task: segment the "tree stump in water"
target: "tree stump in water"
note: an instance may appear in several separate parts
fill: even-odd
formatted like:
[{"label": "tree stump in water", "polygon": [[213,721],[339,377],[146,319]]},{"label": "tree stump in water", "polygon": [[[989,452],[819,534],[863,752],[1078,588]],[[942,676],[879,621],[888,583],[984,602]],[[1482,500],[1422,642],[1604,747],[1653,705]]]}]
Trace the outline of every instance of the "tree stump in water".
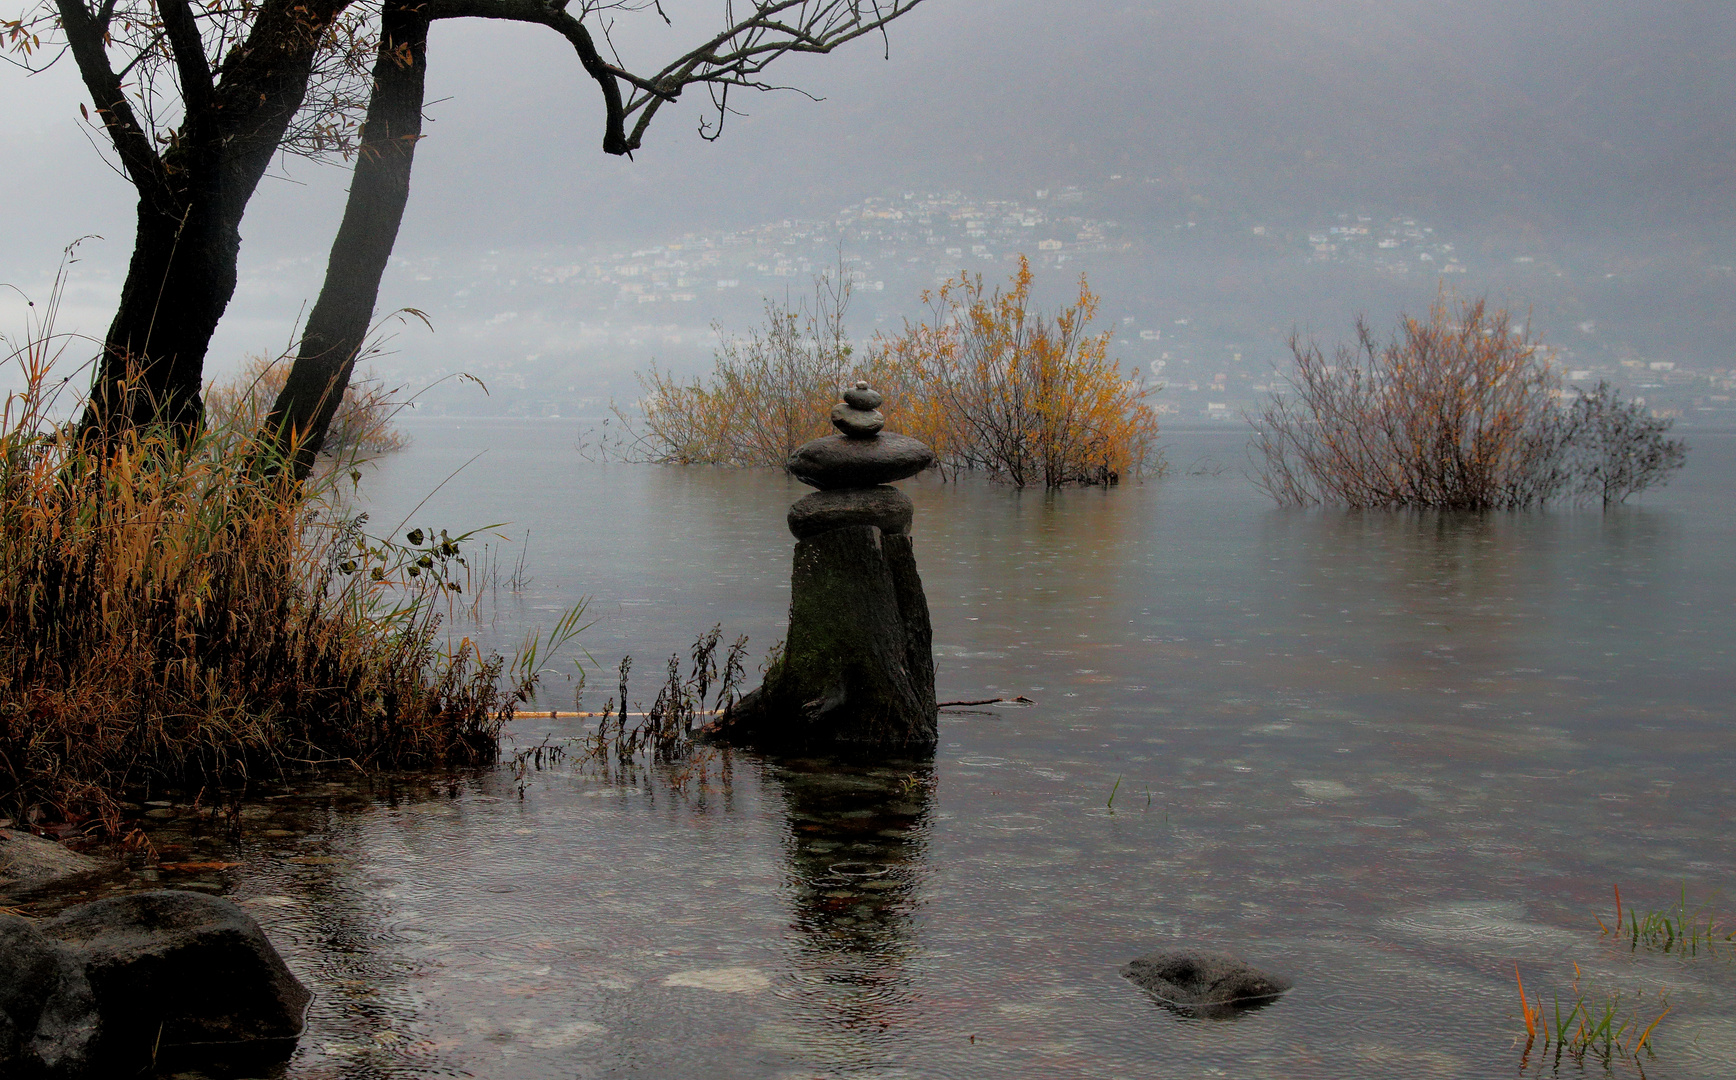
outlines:
[{"label": "tree stump in water", "polygon": [[930,749],[938,741],[931,626],[909,532],[913,509],[909,499],[886,482],[914,475],[933,462],[933,453],[916,439],[881,433],[880,395],[859,382],[832,413],[841,434],[805,443],[792,457],[788,468],[799,480],[821,489],[792,505],[787,522],[798,541],[793,560],[790,620],[783,651],[767,672],[765,682],[734,705],[714,727],[719,737],[769,750],[848,750],[906,752]]}]

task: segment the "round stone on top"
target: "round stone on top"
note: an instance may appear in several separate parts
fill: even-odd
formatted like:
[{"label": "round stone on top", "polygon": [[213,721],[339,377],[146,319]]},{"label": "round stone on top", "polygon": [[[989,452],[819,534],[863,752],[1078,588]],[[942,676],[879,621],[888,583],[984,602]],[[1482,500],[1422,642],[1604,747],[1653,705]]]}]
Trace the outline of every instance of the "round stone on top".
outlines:
[{"label": "round stone on top", "polygon": [[884,428],[884,417],[877,411],[883,400],[882,395],[868,387],[866,381],[859,381],[855,386],[843,392],[844,401],[833,407],[830,417],[832,424],[844,435],[851,438],[866,439],[875,437]]},{"label": "round stone on top", "polygon": [[917,439],[895,433],[881,433],[875,436],[859,439],[835,434],[810,441],[797,449],[787,463],[787,470],[803,483],[824,490],[872,487],[913,476],[932,465],[935,459],[932,450]]},{"label": "round stone on top", "polygon": [[844,402],[852,408],[867,411],[879,410],[885,399],[878,391],[871,389],[866,381],[858,381],[853,387],[846,389],[843,395]]}]

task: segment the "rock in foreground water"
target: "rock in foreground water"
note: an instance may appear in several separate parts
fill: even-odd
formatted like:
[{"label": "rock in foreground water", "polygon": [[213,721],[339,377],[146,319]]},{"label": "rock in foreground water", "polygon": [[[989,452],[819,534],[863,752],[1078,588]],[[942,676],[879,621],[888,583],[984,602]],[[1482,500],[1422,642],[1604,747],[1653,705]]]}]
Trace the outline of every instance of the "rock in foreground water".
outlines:
[{"label": "rock in foreground water", "polygon": [[1193,949],[1150,953],[1135,959],[1121,968],[1122,974],[1158,999],[1170,1005],[1202,1009],[1249,1004],[1277,997],[1294,985],[1290,979],[1262,971],[1233,956]]},{"label": "rock in foreground water", "polygon": [[58,1078],[132,1075],[164,1051],[185,1046],[226,1046],[287,1053],[301,1032],[310,994],[289,970],[251,916],[231,901],[183,891],[153,891],[82,904],[40,924],[6,915],[0,921],[0,1076]]},{"label": "rock in foreground water", "polygon": [[44,934],[35,922],[15,915],[0,914],[0,1077],[75,1077],[92,1073],[101,1028],[94,995],[74,950]]}]

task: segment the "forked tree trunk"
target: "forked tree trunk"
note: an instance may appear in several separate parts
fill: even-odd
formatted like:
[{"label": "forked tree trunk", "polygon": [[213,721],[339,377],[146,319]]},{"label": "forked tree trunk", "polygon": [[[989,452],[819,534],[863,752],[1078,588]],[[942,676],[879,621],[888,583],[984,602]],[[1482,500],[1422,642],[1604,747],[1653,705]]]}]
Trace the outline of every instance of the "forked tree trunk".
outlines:
[{"label": "forked tree trunk", "polygon": [[386,0],[382,15],[382,32],[369,106],[343,219],[330,253],[327,272],[283,388],[266,420],[266,431],[282,455],[279,467],[292,469],[297,478],[307,477],[347,387],[371,323],[381,281],[395,243],[407,201],[414,152],[421,135],[429,12],[424,0]]},{"label": "forked tree trunk", "polygon": [[157,132],[146,129],[127,100],[121,75],[114,72],[106,57],[112,3],[93,10],[82,0],[56,0],[70,49],[127,174],[139,193],[135,246],[118,310],[105,338],[81,430],[109,436],[132,426],[166,421],[190,432],[202,417],[200,390],[209,341],[236,288],[241,216],[304,99],[315,54],[325,30],[350,0],[263,0],[247,39],[215,74],[208,68],[190,6],[183,0],[158,4],[173,48],[186,112],[182,124],[159,154]]}]

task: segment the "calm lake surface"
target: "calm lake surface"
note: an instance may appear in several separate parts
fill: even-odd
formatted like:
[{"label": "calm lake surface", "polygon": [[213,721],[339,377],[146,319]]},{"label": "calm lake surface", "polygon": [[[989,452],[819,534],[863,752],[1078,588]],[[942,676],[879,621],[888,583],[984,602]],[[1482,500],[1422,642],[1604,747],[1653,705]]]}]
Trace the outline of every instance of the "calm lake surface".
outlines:
[{"label": "calm lake surface", "polygon": [[[1671,487],[1620,510],[1473,516],[1276,511],[1244,479],[1241,431],[1172,435],[1170,476],[1114,490],[1018,493],[978,483],[909,482],[943,699],[1027,695],[1035,706],[944,711],[936,760],[862,772],[733,756],[681,793],[655,775],[614,785],[562,762],[517,781],[507,767],[442,780],[347,782],[270,801],[238,841],[188,835],[185,848],[242,864],[185,877],[247,903],[318,998],[287,1077],[1481,1077],[1581,1072],[1573,1058],[1526,1057],[1513,968],[1545,1002],[1579,992],[1644,1025],[1670,1004],[1647,1056],[1606,1066],[1618,1075],[1717,1079],[1736,1075],[1736,944],[1689,958],[1615,944],[1598,930],[1614,916],[1613,886],[1642,911],[1687,901],[1736,918],[1736,665],[1736,437],[1692,434],[1688,469]],[[581,640],[597,664],[584,707],[600,709],[622,654],[636,657],[635,697],[651,698],[664,661],[714,624],[750,636],[756,661],[783,630],[791,549],[783,512],[805,489],[776,473],[626,466],[583,461],[575,425],[415,421],[412,445],[365,480],[376,532],[404,518],[440,530],[507,522],[491,618],[455,629],[507,647],[585,595],[596,623]],[[1226,1021],[1168,1012],[1117,973],[1136,954],[1186,945],[1228,951],[1296,980],[1286,997]],[[577,738],[581,720],[519,720],[514,746]],[[505,584],[527,529],[529,587],[515,594]],[[573,688],[557,670],[540,705],[571,710]]]}]

